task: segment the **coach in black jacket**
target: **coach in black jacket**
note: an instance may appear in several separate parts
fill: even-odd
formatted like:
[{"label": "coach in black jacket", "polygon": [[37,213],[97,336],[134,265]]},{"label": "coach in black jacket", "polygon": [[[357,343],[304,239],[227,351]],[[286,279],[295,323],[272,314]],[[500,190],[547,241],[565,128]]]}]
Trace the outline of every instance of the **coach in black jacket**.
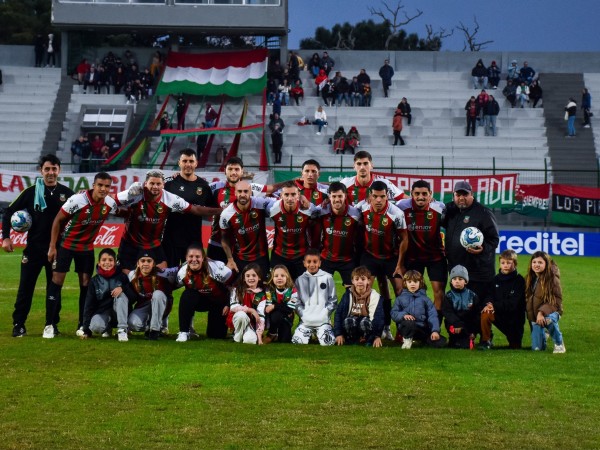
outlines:
[{"label": "coach in black jacket", "polygon": [[[445,245],[449,271],[456,265],[461,265],[467,268],[469,275],[469,282],[468,287],[476,293],[484,304],[492,298],[493,279],[496,273],[495,266],[495,251],[499,241],[498,228],[492,211],[475,200],[470,183],[462,181],[456,183],[454,189],[454,200],[446,205],[446,214],[442,223],[446,230]],[[482,248],[466,249],[460,243],[461,232],[468,227],[476,227],[483,233],[484,241]]]}]

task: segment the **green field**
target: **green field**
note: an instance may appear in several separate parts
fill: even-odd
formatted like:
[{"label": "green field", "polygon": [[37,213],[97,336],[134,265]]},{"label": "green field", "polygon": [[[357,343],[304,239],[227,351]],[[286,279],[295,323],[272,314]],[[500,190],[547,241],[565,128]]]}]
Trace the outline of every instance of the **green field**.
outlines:
[{"label": "green field", "polygon": [[[598,384],[600,361],[598,330],[600,279],[600,258],[556,258],[562,273],[565,315],[561,321],[567,351],[565,355],[504,350],[505,341],[496,333],[497,349],[486,352],[461,350],[417,348],[404,352],[395,343],[380,349],[358,347],[328,348],[274,344],[260,347],[201,339],[182,344],[173,342],[175,336],[156,342],[145,341],[142,334],[125,343],[99,338],[83,341],[75,337],[77,292],[74,274],[69,274],[63,298],[62,335],[52,340],[42,340],[44,289],[37,290],[27,328],[30,335],[20,339],[11,338],[11,314],[16,292],[20,254],[0,254],[0,325],[1,370],[0,449],[45,448],[49,449],[228,448],[350,448],[559,449],[600,447],[600,390]],[[195,322],[202,331],[205,319],[201,313]],[[528,257],[520,257],[521,273],[525,270]],[[176,332],[176,313],[172,318],[171,329]],[[529,346],[528,331],[523,345]]]}]

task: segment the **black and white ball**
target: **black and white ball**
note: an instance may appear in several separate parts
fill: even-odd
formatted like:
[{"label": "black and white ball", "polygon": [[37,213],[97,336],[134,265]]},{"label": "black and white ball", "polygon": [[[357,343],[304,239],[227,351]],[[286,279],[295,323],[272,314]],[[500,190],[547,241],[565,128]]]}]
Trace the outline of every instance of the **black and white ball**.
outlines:
[{"label": "black and white ball", "polygon": [[476,227],[467,227],[461,232],[460,239],[460,243],[465,249],[481,247],[483,245],[484,239],[483,233]]}]

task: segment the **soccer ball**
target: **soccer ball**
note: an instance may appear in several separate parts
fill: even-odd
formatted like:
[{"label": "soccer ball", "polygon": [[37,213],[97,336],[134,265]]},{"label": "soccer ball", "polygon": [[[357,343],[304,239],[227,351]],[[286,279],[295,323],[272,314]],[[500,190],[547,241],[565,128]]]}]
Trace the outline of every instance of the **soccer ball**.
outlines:
[{"label": "soccer ball", "polygon": [[32,218],[27,210],[22,210],[14,212],[11,218],[11,226],[15,232],[27,232],[31,228],[32,222]]},{"label": "soccer ball", "polygon": [[461,232],[460,239],[460,243],[465,249],[479,247],[483,246],[484,237],[482,233],[478,228],[474,227],[467,227]]}]

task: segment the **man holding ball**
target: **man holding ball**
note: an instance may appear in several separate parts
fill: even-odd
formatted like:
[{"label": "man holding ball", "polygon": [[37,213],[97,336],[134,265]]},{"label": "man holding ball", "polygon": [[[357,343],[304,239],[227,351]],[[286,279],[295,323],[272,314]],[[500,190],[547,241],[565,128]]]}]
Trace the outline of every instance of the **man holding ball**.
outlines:
[{"label": "man holding ball", "polygon": [[[493,280],[496,273],[495,266],[495,251],[499,241],[498,228],[492,211],[474,199],[472,187],[468,181],[460,181],[455,184],[453,201],[446,204],[446,214],[441,225],[446,228],[445,244],[446,254],[449,268],[461,265],[467,269],[469,274],[469,288],[477,294],[484,305],[492,296]],[[461,232],[468,227],[475,227],[481,231],[484,237],[483,244],[479,247],[464,248],[460,241]]]}]

